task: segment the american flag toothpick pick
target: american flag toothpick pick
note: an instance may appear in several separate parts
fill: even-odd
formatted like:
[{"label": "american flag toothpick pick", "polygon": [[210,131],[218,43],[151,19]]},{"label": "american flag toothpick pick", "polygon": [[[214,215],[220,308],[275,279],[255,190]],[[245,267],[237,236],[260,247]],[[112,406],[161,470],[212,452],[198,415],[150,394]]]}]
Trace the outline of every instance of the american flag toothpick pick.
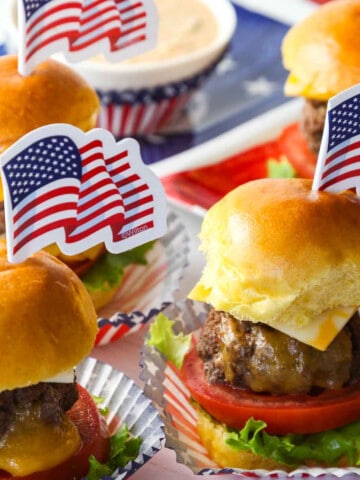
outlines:
[{"label": "american flag toothpick pick", "polygon": [[78,128],[65,124],[53,124],[35,130],[20,139],[2,155],[1,162],[9,261],[18,262],[45,246],[56,243],[63,252],[69,255],[79,253],[95,245],[104,242],[107,249],[113,253],[120,253],[160,237],[166,232],[166,198],[160,180],[141,160],[139,145],[134,139],[127,139],[117,142],[108,131],[97,128],[85,134]]},{"label": "american flag toothpick pick", "polygon": [[336,193],[348,189],[356,189],[357,195],[360,195],[360,83],[331,98],[328,102],[325,125],[318,159],[313,184],[313,190],[328,190]]},{"label": "american flag toothpick pick", "polygon": [[36,66],[54,53],[63,52],[70,62],[82,61],[101,52],[110,61],[119,61],[141,53],[154,47],[157,39],[158,14],[153,0],[18,0],[19,58],[19,73],[25,76],[29,75]]}]

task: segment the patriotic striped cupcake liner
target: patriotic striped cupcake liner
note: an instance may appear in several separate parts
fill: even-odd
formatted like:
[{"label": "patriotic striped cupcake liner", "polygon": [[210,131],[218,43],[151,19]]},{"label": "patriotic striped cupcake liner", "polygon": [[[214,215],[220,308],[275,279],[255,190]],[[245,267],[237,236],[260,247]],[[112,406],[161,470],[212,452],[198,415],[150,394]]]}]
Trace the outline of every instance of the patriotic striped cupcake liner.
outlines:
[{"label": "patriotic striped cupcake liner", "polygon": [[[197,414],[191,403],[190,393],[180,378],[179,371],[169,362],[153,347],[146,344],[147,334],[142,353],[141,370],[141,378],[145,383],[144,393],[155,403],[165,424],[166,442],[165,446],[175,451],[177,462],[184,464],[198,475],[234,474],[243,478],[264,479],[293,480],[319,478],[326,478],[326,480],[343,478],[354,479],[360,477],[360,468],[311,468],[305,467],[299,468],[290,473],[280,470],[267,471],[263,470],[247,470],[235,468],[220,468],[210,459],[206,450],[201,442],[196,429],[197,419]],[[199,329],[208,315],[209,307],[201,303],[186,300],[169,306],[162,312],[175,322],[174,326],[175,332],[191,333]]]},{"label": "patriotic striped cupcake liner", "polygon": [[165,437],[164,430],[164,425],[156,409],[133,380],[111,366],[89,357],[76,367],[77,381],[93,395],[105,399],[100,407],[110,409],[106,419],[109,425],[110,432],[114,433],[120,424],[125,424],[133,436],[142,438],[139,454],[136,459],[128,463],[125,467],[117,469],[111,476],[102,477],[102,480],[124,480],[128,478],[156,454],[163,446]]},{"label": "patriotic striped cupcake liner", "polygon": [[137,90],[118,91],[114,90],[104,91],[97,89],[101,105],[101,111],[97,121],[97,127],[108,129],[115,137],[119,138],[129,136],[145,136],[159,131],[169,124],[177,115],[189,102],[194,92],[199,89],[214,70],[216,66],[222,58],[223,53],[212,65],[200,73],[190,78],[162,86]]},{"label": "patriotic striped cupcake liner", "polygon": [[95,345],[102,345],[116,341],[122,337],[140,330],[151,318],[162,310],[174,300],[174,294],[178,288],[185,269],[188,264],[189,240],[185,227],[175,213],[169,212],[167,220],[167,233],[161,238],[155,242],[154,246],[147,254],[147,265],[131,265],[127,268],[122,282],[114,297],[105,307],[100,310],[98,322],[99,329]]}]

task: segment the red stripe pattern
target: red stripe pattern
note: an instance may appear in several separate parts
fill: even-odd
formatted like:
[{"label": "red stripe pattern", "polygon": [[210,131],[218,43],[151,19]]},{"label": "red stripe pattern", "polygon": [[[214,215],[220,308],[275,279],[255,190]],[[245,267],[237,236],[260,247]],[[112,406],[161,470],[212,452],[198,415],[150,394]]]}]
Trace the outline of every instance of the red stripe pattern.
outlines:
[{"label": "red stripe pattern", "polygon": [[155,45],[157,30],[157,13],[153,0],[22,0],[23,10],[18,17],[24,21],[19,23],[20,40],[19,45],[19,70],[22,75],[29,75],[36,65],[58,51],[66,52],[70,61],[76,61],[83,60],[97,53],[103,53],[111,60],[121,60],[130,56],[147,50]]},{"label": "red stripe pattern", "polygon": [[[10,243],[9,251],[14,261],[21,261],[32,253],[56,241],[64,253],[78,253],[103,241],[110,251],[120,252],[157,238],[166,232],[165,197],[160,181],[142,162],[138,143],[131,139],[116,143],[110,133],[98,128],[86,134],[73,127],[64,124],[63,136],[58,134],[62,125],[50,125],[34,131],[30,140],[24,137],[4,154],[1,160],[5,187],[5,211]],[[130,239],[137,235],[136,241]],[[57,135],[48,135],[55,131]]]},{"label": "red stripe pattern", "polygon": [[322,140],[313,187],[314,190],[326,190],[334,192],[339,192],[348,189],[356,189],[359,194],[360,187],[360,86],[356,85],[345,92],[343,92],[329,100],[324,133]]},{"label": "red stripe pattern", "polygon": [[186,92],[170,99],[165,98],[160,100],[155,99],[151,102],[145,103],[122,104],[118,105],[114,103],[107,104],[103,104],[97,121],[97,125],[112,132],[115,137],[120,138],[128,136],[145,136],[157,132],[166,127],[189,101],[193,92]]},{"label": "red stripe pattern", "polygon": [[3,178],[6,182],[9,200],[5,205],[8,230],[12,235],[12,249],[14,255],[20,254],[23,248],[36,242],[40,238],[45,238],[53,232],[62,231],[63,227],[76,224],[77,206],[82,176],[81,157],[76,145],[70,138],[60,135],[46,137],[32,143],[23,150],[20,145],[16,154],[3,164]]},{"label": "red stripe pattern", "polygon": [[121,228],[124,222],[124,207],[123,200],[107,169],[103,153],[103,143],[99,140],[92,140],[87,144],[80,148],[79,152],[82,159],[82,174],[77,205],[76,225],[73,227],[66,228],[66,242],[71,243],[86,239],[99,230],[115,224]]}]

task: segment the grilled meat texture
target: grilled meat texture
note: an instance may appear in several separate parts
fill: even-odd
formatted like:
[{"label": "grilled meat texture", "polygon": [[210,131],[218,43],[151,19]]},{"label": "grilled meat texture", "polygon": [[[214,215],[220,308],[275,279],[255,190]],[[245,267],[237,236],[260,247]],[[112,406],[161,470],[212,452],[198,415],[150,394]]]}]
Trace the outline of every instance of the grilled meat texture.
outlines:
[{"label": "grilled meat texture", "polygon": [[340,388],[350,382],[360,378],[360,321],[357,314],[350,320],[346,328],[341,331],[324,353],[264,324],[238,320],[227,313],[212,310],[202,329],[197,348],[199,356],[203,359],[206,376],[210,383],[224,383],[258,392],[270,393],[276,395],[304,393],[314,394],[324,389],[333,389]]},{"label": "grilled meat texture", "polygon": [[41,420],[46,423],[58,425],[61,423],[64,413],[69,410],[78,399],[78,391],[75,382],[71,383],[40,383],[28,387],[11,390],[6,390],[0,393],[0,439],[6,433],[17,410],[25,412],[35,405],[39,406],[39,415]]},{"label": "grilled meat texture", "polygon": [[310,149],[317,155],[319,152],[325,121],[327,105],[326,101],[306,99],[304,104],[300,121],[300,127],[303,134]]}]

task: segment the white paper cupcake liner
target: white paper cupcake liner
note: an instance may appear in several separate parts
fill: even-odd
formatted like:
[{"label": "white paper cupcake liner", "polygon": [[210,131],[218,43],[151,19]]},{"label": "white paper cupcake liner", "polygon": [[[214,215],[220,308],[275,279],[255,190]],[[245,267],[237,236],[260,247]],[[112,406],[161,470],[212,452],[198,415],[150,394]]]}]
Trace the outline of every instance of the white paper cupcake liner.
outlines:
[{"label": "white paper cupcake liner", "polygon": [[151,98],[145,103],[124,104],[108,103],[102,104],[97,123],[98,127],[107,129],[112,132],[115,137],[119,138],[129,136],[145,136],[157,132],[169,124],[172,120],[190,100],[194,91],[185,91],[174,98],[164,98],[157,100]]},{"label": "white paper cupcake liner", "polygon": [[103,308],[99,312],[99,330],[95,344],[102,345],[113,342],[126,335],[136,332],[141,328],[154,316],[174,300],[174,294],[178,288],[185,268],[188,264],[189,239],[184,226],[176,214],[170,212],[168,216],[168,229],[165,236],[156,241],[153,248],[147,254],[148,265],[131,265],[127,267],[123,280],[113,299]]},{"label": "white paper cupcake liner", "polygon": [[128,90],[122,91],[97,89],[97,93],[100,99],[101,111],[97,120],[97,126],[111,131],[115,137],[119,138],[129,136],[145,136],[157,132],[167,126],[189,102],[192,96],[204,83],[215,69],[216,66],[223,57],[223,52],[213,64],[197,74],[179,81],[150,88],[144,88],[137,90]]},{"label": "white paper cupcake liner", "polygon": [[[166,442],[167,447],[175,450],[177,461],[187,466],[195,473],[199,475],[222,474],[234,474],[244,478],[281,479],[326,478],[326,480],[339,478],[354,479],[360,477],[360,468],[315,468],[301,467],[289,473],[281,470],[268,471],[264,470],[247,470],[235,468],[218,468],[215,463],[211,460],[201,442],[196,429],[197,417],[196,410],[192,407],[190,393],[178,375],[178,370],[169,362],[153,347],[146,345],[147,334],[142,354],[142,368],[141,377],[145,384],[145,393],[157,406],[165,424]],[[191,333],[200,328],[208,314],[210,308],[204,304],[187,300],[167,307],[163,313],[171,319],[176,321],[174,328],[176,332]]]},{"label": "white paper cupcake liner", "polygon": [[126,424],[130,431],[134,436],[142,438],[139,454],[135,460],[128,463],[125,467],[117,469],[110,477],[106,476],[101,480],[108,480],[112,479],[121,480],[128,478],[158,452],[162,448],[165,436],[163,429],[164,425],[156,409],[133,380],[111,366],[103,363],[93,358],[88,358],[76,367],[77,381],[93,395],[104,399],[102,406],[110,409],[106,420],[110,426],[115,419],[120,419],[122,424]]}]

